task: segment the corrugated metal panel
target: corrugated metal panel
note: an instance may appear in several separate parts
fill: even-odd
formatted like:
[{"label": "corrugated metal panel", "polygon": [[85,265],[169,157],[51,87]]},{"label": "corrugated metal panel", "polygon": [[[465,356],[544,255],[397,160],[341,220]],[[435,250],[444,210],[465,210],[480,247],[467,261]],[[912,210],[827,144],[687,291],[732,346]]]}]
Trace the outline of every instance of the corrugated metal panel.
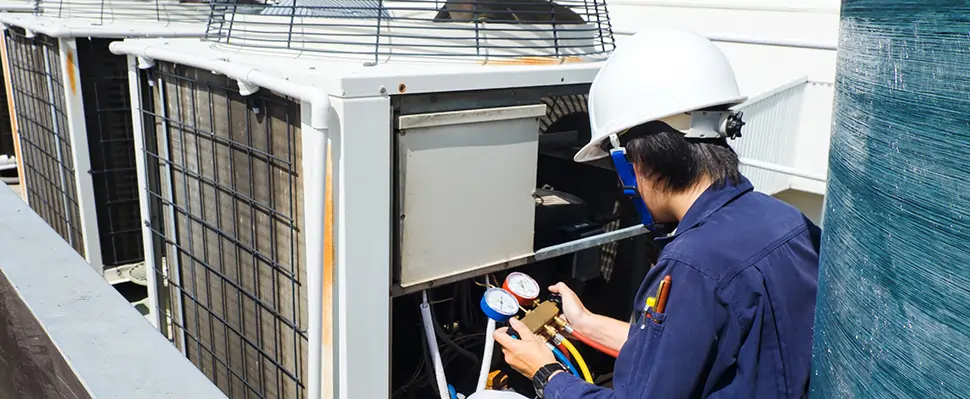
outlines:
[{"label": "corrugated metal panel", "polygon": [[[747,158],[787,167],[794,167],[803,95],[807,78],[783,87],[782,89],[761,97],[753,99],[739,108],[744,114],[745,124],[742,137],[730,143],[740,157]],[[780,173],[742,165],[741,170],[752,182],[758,191],[773,194],[789,188],[790,184],[790,176]]]},{"label": "corrugated metal panel", "polygon": [[155,271],[165,283],[168,294],[160,293],[160,313],[171,340],[231,398],[304,398],[307,373],[307,316],[305,248],[302,235],[303,185],[301,173],[300,103],[262,90],[245,98],[239,95],[234,81],[205,71],[161,62],[151,72],[155,106],[146,106],[147,125],[145,142],[157,147],[145,149],[149,169],[159,169],[158,185],[149,189],[152,200],[161,203],[161,220],[150,227],[166,247],[165,263]]},{"label": "corrugated metal panel", "polygon": [[83,256],[84,252],[82,232],[81,232],[71,143],[65,111],[65,98],[60,67],[59,45],[56,39],[41,35],[28,39],[21,28],[9,27],[6,36],[12,84],[24,172],[23,180],[28,201],[32,208]]}]

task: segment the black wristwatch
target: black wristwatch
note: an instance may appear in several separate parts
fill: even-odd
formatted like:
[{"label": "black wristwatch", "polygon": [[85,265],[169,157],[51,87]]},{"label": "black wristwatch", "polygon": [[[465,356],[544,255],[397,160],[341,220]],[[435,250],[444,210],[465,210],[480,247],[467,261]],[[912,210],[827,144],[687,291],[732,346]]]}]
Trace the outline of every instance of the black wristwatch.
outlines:
[{"label": "black wristwatch", "polygon": [[535,391],[539,398],[543,398],[544,389],[552,375],[558,371],[567,371],[559,362],[545,365],[538,369],[538,370],[532,378]]}]

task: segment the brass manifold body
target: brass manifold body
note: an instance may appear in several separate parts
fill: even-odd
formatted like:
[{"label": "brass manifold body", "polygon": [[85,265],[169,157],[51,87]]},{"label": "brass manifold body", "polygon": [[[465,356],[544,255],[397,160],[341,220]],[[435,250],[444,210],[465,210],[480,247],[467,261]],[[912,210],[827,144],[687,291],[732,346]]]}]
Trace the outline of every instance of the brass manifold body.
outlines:
[{"label": "brass manifold body", "polygon": [[[524,315],[520,320],[531,332],[547,341],[558,341],[557,337],[561,337],[560,332],[564,330],[568,332],[569,327],[555,302],[547,300],[545,301],[534,301],[535,305],[532,310],[526,310]],[[558,344],[558,342],[553,343]]]}]

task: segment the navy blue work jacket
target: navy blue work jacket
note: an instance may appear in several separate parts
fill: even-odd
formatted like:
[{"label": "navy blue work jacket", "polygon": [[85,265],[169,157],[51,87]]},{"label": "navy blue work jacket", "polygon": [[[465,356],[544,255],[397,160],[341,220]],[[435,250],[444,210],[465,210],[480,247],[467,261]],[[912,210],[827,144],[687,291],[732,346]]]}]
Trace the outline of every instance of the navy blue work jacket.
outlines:
[{"label": "navy blue work jacket", "polygon": [[[755,191],[746,178],[739,184],[708,188],[691,207],[672,235],[656,240],[663,246],[656,266],[649,272],[636,297],[636,312],[626,341],[615,364],[613,389],[597,387],[566,373],[559,373],[550,380],[543,392],[546,399],[597,398],[645,398],[650,399],[727,398],[786,399],[807,397],[818,272],[820,229],[796,209],[772,197]],[[672,276],[665,312],[644,311],[647,298],[656,296],[659,283],[667,275]]]}]

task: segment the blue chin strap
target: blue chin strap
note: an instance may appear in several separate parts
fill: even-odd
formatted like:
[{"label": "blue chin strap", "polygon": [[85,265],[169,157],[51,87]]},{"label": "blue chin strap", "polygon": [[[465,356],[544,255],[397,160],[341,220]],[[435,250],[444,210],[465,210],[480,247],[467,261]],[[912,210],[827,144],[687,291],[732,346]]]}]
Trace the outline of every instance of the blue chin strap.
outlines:
[{"label": "blue chin strap", "polygon": [[640,217],[642,224],[649,230],[653,232],[658,232],[657,227],[651,213],[639,193],[633,164],[629,162],[626,156],[626,151],[624,147],[618,145],[617,141],[614,137],[614,147],[610,152],[611,158],[622,185],[623,191],[626,196],[630,197]]}]

